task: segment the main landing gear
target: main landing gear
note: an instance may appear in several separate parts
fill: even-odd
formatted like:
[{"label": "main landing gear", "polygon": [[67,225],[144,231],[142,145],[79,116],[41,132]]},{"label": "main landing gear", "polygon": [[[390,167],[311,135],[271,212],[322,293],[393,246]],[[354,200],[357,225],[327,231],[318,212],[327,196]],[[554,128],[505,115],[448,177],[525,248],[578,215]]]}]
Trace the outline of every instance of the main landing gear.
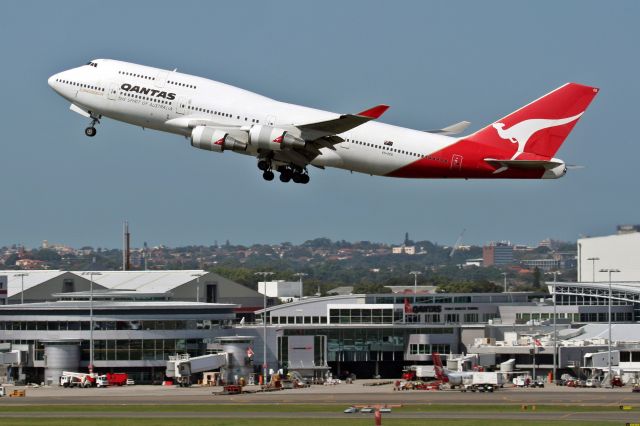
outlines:
[{"label": "main landing gear", "polygon": [[[305,184],[309,183],[310,178],[306,170],[295,166],[279,166],[276,170],[280,173],[279,180],[285,183],[292,180],[296,183]],[[263,179],[267,181],[272,181],[275,176],[272,167],[271,161],[264,159],[260,159],[257,164],[259,169],[263,172]]]},{"label": "main landing gear", "polygon": [[258,167],[262,172],[263,170],[263,179],[267,181],[272,181],[274,178],[274,174],[272,170],[271,169],[271,162],[268,160],[262,159],[258,161]]},{"label": "main landing gear", "polygon": [[99,119],[97,117],[91,116],[92,119],[90,124],[89,127],[85,128],[85,135],[89,137],[94,137],[97,133],[97,129],[96,131],[95,125],[100,123]]},{"label": "main landing gear", "polygon": [[292,166],[281,166],[277,169],[280,173],[280,181],[285,183],[293,180],[293,182],[302,184],[306,184],[311,180],[306,170],[298,167]]}]

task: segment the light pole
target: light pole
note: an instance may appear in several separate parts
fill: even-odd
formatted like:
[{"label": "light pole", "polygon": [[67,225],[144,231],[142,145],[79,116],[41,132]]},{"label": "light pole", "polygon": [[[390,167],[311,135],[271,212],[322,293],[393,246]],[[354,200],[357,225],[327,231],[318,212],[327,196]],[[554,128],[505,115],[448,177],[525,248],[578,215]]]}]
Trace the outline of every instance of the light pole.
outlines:
[{"label": "light pole", "polygon": [[24,304],[24,277],[30,275],[27,273],[23,273],[25,272],[21,273],[14,274],[14,277],[20,277],[21,279],[21,304]]},{"label": "light pole", "polygon": [[409,274],[414,276],[414,294],[413,303],[415,306],[417,299],[417,276],[421,274],[421,272],[419,271],[413,271],[409,272]]},{"label": "light pole", "polygon": [[96,275],[103,275],[99,272],[91,271],[89,272],[85,272],[81,274],[90,276],[90,321],[90,349],[89,372],[91,375],[93,372],[94,355],[94,351],[93,328],[94,330],[93,321],[93,277]]},{"label": "light pole", "polygon": [[611,277],[612,273],[618,273],[621,271],[617,269],[601,269],[600,272],[608,272],[609,276],[609,290],[608,313],[608,367],[609,387],[613,387],[612,384],[612,377],[611,354],[612,325],[611,317],[612,295],[612,279]]},{"label": "light pole", "polygon": [[591,257],[586,259],[589,261],[592,261],[592,282],[595,282],[595,262],[601,259],[598,257]]},{"label": "light pole", "polygon": [[558,271],[550,272],[554,275],[553,288],[553,333],[554,337],[553,340],[554,344],[553,363],[553,377],[552,379],[554,384],[556,383],[557,367],[557,309],[556,288]]},{"label": "light pole", "polygon": [[255,275],[262,277],[264,283],[263,292],[263,348],[263,385],[266,385],[267,371],[267,346],[266,341],[267,337],[266,324],[266,309],[267,305],[266,292],[267,291],[266,280],[267,277],[274,274],[273,272],[256,272]]},{"label": "light pole", "polygon": [[299,272],[301,273],[296,273],[292,275],[299,277],[300,287],[300,299],[304,298],[303,297],[303,280],[302,282],[303,277],[308,275],[309,274]]},{"label": "light pole", "polygon": [[508,273],[504,272],[500,274],[503,275],[504,289],[504,293],[507,293],[507,274]]},{"label": "light pole", "polygon": [[200,302],[200,287],[199,280],[202,275],[205,275],[202,273],[198,273],[194,274],[191,274],[192,277],[196,277],[197,286],[196,291],[196,301],[199,302]]}]

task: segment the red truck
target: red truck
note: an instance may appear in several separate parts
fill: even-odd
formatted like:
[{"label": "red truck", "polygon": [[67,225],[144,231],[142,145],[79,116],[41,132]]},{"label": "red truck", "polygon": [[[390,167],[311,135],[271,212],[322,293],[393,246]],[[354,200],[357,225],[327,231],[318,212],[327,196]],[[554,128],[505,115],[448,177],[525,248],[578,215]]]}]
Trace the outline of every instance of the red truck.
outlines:
[{"label": "red truck", "polygon": [[127,384],[128,377],[126,373],[107,373],[98,377],[96,381],[98,387],[115,386],[123,386]]}]

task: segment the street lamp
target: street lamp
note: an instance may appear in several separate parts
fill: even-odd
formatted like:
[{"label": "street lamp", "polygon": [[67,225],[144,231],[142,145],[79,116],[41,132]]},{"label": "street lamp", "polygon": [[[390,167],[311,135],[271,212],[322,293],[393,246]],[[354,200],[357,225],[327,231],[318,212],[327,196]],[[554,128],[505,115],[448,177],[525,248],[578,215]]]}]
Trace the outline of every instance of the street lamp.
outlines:
[{"label": "street lamp", "polygon": [[409,272],[409,274],[414,276],[414,297],[413,303],[415,306],[417,299],[417,276],[421,274],[421,272],[419,271],[413,271]]},{"label": "street lamp", "polygon": [[204,275],[203,273],[194,273],[196,274],[191,274],[192,277],[196,277],[197,284],[196,293],[196,301],[199,302],[200,302],[200,286],[199,281],[200,277]]},{"label": "street lamp", "polygon": [[93,277],[96,275],[102,275],[100,272],[91,271],[87,272],[83,272],[82,275],[90,275],[90,350],[89,373],[91,374],[93,373],[94,355],[94,351],[93,328],[94,330],[93,321],[93,281],[94,283]]},{"label": "street lamp", "polygon": [[21,273],[14,274],[14,277],[20,277],[21,279],[21,304],[24,304],[24,277],[29,275],[29,273],[23,273],[25,272]]},{"label": "street lamp", "polygon": [[611,277],[612,273],[618,273],[621,271],[617,269],[601,269],[600,272],[608,272],[609,276],[609,290],[608,313],[608,369],[609,383],[609,387],[613,387],[612,384],[612,377],[611,354],[611,350],[612,328],[611,314],[612,298],[612,281]]},{"label": "street lamp", "polygon": [[255,275],[262,277],[264,283],[263,292],[263,384],[266,384],[267,372],[267,353],[266,346],[267,348],[266,339],[266,307],[267,303],[266,294],[267,287],[266,282],[267,277],[275,274],[272,272],[256,272]]},{"label": "street lamp", "polygon": [[601,259],[598,257],[591,257],[586,259],[589,261],[592,261],[592,282],[595,282],[595,262]]},{"label": "street lamp", "polygon": [[549,272],[554,275],[553,288],[553,333],[554,337],[553,340],[554,344],[553,363],[553,383],[556,383],[557,367],[557,304],[556,293],[557,275],[561,273],[558,271]]},{"label": "street lamp", "polygon": [[308,275],[309,274],[299,272],[301,273],[296,273],[292,275],[299,277],[300,287],[300,299],[304,298],[303,297],[303,283],[302,279],[303,277]]}]

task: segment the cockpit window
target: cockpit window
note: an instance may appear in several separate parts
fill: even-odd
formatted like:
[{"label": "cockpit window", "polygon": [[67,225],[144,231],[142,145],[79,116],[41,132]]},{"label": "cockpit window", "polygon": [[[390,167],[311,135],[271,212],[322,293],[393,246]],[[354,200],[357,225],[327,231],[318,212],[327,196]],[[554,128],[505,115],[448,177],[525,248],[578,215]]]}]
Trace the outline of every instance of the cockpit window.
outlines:
[{"label": "cockpit window", "polygon": [[89,66],[97,67],[98,65],[97,63],[93,62],[89,61],[91,62],[86,63],[86,65],[91,65]]}]

